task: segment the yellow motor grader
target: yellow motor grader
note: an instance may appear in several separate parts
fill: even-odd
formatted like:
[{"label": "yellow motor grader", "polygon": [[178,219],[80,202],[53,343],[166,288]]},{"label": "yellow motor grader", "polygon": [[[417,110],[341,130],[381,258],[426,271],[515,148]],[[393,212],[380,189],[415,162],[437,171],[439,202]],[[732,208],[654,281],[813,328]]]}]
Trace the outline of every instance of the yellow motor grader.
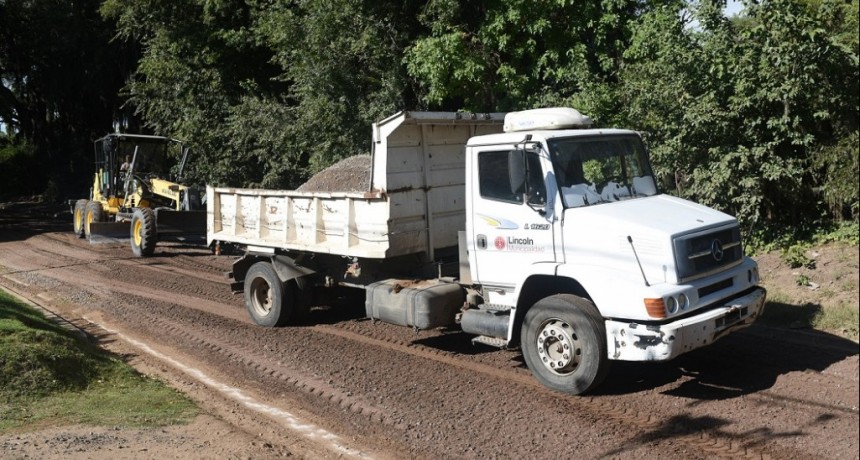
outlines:
[{"label": "yellow motor grader", "polygon": [[[110,134],[94,142],[96,170],[89,199],[76,200],[73,208],[74,232],[80,237],[95,242],[104,239],[130,238],[132,252],[139,257],[153,255],[157,241],[180,241],[193,242],[205,240],[206,216],[200,192],[197,188],[179,184],[189,151],[182,141],[160,136],[125,134]],[[167,166],[171,157],[181,158],[172,173]]]}]

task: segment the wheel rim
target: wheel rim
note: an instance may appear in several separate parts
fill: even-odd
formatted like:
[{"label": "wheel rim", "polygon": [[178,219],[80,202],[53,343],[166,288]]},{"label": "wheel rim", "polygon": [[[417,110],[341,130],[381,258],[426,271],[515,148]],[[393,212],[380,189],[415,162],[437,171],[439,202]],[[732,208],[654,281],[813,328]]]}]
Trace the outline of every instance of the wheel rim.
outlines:
[{"label": "wheel rim", "polygon": [[253,280],[251,284],[251,301],[254,311],[260,316],[267,316],[271,311],[273,305],[272,292],[268,283],[261,276]]},{"label": "wheel rim", "polygon": [[82,228],[82,215],[81,217],[82,211],[80,210],[76,210],[74,216],[74,221],[75,229],[78,230]]},{"label": "wheel rim", "polygon": [[134,241],[136,246],[140,246],[142,242],[142,237],[141,233],[142,225],[142,220],[138,220],[134,222],[133,235]]},{"label": "wheel rim", "polygon": [[575,371],[579,365],[582,353],[580,341],[572,326],[557,318],[550,318],[543,323],[538,330],[536,346],[541,363],[550,371],[559,375],[566,375]]},{"label": "wheel rim", "polygon": [[91,224],[93,220],[93,216],[92,212],[88,211],[87,211],[86,215],[85,224],[86,233],[89,234],[90,232],[90,224]]}]

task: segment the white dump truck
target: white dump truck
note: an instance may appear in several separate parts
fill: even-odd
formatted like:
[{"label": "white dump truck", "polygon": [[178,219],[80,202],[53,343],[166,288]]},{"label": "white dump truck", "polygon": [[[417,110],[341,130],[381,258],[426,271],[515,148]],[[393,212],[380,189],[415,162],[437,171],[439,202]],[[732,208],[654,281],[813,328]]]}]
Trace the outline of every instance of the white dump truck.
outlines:
[{"label": "white dump truck", "polygon": [[663,361],[711,343],[730,332],[751,324],[762,312],[766,294],[760,286],[756,262],[744,256],[738,221],[727,214],[659,192],[641,136],[632,130],[592,128],[591,120],[574,109],[556,108],[497,114],[430,112],[400,112],[373,125],[368,187],[359,191],[308,192],[208,187],[207,236],[210,244],[229,243],[246,248],[245,255],[232,264],[233,292],[243,292],[248,312],[256,325],[279,326],[303,319],[320,290],[345,287],[365,289],[367,317],[417,329],[456,328],[474,336],[473,341],[502,348],[519,347],[532,374],[547,387],[574,395],[589,391],[605,380],[611,360]]}]

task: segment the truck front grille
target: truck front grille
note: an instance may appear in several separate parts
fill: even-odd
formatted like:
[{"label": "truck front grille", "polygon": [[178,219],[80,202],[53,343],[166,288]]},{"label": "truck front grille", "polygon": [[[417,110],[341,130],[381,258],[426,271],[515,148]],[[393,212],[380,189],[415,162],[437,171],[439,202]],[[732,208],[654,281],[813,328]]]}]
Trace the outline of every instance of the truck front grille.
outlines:
[{"label": "truck front grille", "polygon": [[703,287],[698,290],[698,294],[699,298],[702,298],[719,291],[725,289],[733,287],[733,281],[732,277],[727,279],[723,280]]},{"label": "truck front grille", "polygon": [[739,229],[736,224],[730,227],[676,237],[674,241],[674,249],[679,281],[683,282],[706,276],[728,267],[740,263],[743,256]]}]

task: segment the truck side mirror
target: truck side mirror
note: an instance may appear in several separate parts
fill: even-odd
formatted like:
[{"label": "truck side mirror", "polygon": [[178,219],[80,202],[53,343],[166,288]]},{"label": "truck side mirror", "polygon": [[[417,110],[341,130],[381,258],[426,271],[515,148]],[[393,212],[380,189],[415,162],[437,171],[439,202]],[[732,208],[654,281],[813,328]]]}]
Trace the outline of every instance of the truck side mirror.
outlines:
[{"label": "truck side mirror", "polygon": [[513,150],[508,152],[508,164],[509,182],[512,193],[516,195],[520,196],[524,193],[526,177],[525,152],[522,150]]}]

